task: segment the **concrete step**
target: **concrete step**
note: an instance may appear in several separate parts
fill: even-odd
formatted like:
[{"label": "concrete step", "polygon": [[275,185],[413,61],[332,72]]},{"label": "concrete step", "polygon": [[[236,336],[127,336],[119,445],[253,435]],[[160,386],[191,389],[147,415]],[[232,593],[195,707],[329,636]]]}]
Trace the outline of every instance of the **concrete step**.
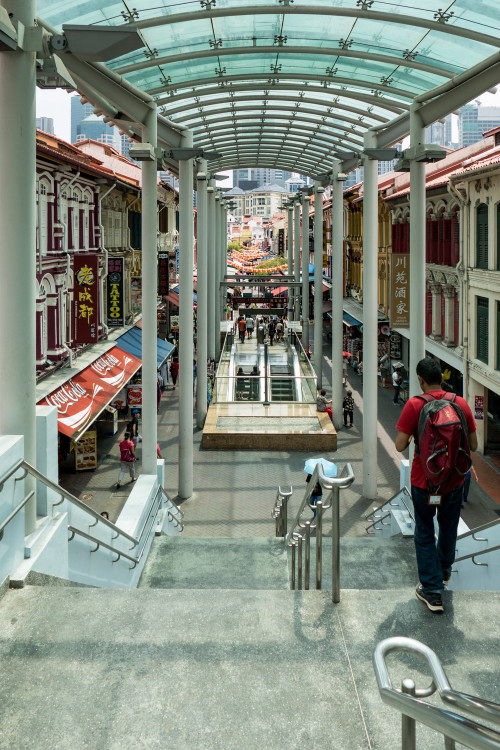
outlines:
[{"label": "concrete step", "polygon": [[[312,748],[322,750],[400,750],[400,716],[380,701],[371,661],[374,647],[384,637],[407,634],[426,643],[439,653],[453,688],[500,701],[498,677],[498,595],[466,592],[446,593],[444,616],[432,615],[409,588],[386,591],[342,591],[340,605],[332,605],[327,594],[319,592],[181,590],[121,590],[30,588],[8,591],[0,603],[1,710],[0,747],[4,750],[63,750],[127,750],[168,748],[172,750],[275,750]],[[391,655],[389,672],[398,686],[402,677],[413,677],[420,688],[431,682],[425,666],[406,655]],[[419,727],[417,734],[420,748],[444,747],[441,738]]]},{"label": "concrete step", "polygon": [[[364,538],[346,537],[340,539],[340,584],[342,589],[371,589],[384,590],[415,586],[418,582],[418,577],[413,539],[395,537],[387,539],[368,536]],[[332,547],[331,538],[324,536],[322,552],[322,589],[331,591],[332,579]],[[310,588],[315,588],[316,552],[316,539],[311,537],[311,559]],[[305,559],[305,547],[303,543],[303,562]],[[288,547],[289,559],[291,555]]]},{"label": "concrete step", "polygon": [[184,538],[158,537],[154,541],[139,584],[150,588],[203,589],[288,589],[287,555],[282,541],[274,538]]}]

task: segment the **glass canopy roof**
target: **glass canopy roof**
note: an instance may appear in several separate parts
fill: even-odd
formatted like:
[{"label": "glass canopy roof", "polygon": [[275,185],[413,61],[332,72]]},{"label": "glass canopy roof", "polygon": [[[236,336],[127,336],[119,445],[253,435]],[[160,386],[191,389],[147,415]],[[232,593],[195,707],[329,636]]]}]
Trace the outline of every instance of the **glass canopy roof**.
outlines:
[{"label": "glass canopy roof", "polygon": [[500,43],[500,0],[273,0],[253,0],[251,4],[239,0],[118,0],[37,0],[39,17],[59,30],[62,24],[131,25],[139,30],[145,47],[106,63],[109,68],[154,97],[163,115],[193,129],[195,144],[214,150],[221,156],[211,164],[212,170],[252,166],[282,167],[313,175],[327,170],[336,152],[362,148],[364,131],[407,111],[415,97],[443,84],[499,51]]}]

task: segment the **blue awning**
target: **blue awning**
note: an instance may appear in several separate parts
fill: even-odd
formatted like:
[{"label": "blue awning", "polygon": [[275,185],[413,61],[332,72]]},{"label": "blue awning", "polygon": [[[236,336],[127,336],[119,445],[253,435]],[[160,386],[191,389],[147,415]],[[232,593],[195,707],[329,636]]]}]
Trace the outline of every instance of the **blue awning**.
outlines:
[{"label": "blue awning", "polygon": [[[134,326],[116,340],[116,345],[126,352],[135,356],[142,360],[142,329],[136,326]],[[171,354],[175,347],[170,343],[157,338],[157,367],[159,368]]]},{"label": "blue awning", "polygon": [[358,320],[349,314],[345,312],[343,312],[343,322],[348,326],[355,326],[363,324]]}]

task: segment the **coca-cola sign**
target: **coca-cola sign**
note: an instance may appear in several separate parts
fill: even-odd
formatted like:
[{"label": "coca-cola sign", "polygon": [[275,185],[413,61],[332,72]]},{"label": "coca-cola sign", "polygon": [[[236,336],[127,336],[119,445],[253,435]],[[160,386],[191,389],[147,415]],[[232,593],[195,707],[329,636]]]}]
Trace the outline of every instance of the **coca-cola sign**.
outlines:
[{"label": "coca-cola sign", "polygon": [[141,360],[115,346],[38,403],[45,405],[56,406],[58,413],[58,431],[70,437],[85,430],[93,420],[110,402],[142,365]]}]

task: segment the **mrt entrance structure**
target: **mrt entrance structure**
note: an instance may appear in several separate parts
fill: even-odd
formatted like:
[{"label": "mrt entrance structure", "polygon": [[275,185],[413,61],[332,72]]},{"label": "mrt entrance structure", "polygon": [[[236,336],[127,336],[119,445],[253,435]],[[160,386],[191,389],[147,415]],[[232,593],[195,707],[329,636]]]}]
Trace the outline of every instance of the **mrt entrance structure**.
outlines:
[{"label": "mrt entrance structure", "polygon": [[[485,0],[477,11],[477,0],[427,1],[422,8],[405,1],[349,0],[341,4],[306,0],[246,3],[205,0],[189,5],[173,0],[161,4],[148,0],[63,3],[58,0],[0,0],[0,224],[2,228],[2,272],[0,276],[0,435],[24,434],[26,460],[36,464],[35,409],[35,264],[36,253],[35,86],[72,89],[94,105],[94,110],[137,143],[132,151],[142,163],[143,291],[144,473],[155,474],[156,418],[155,396],[157,268],[156,169],[166,167],[180,177],[180,410],[179,495],[188,498],[192,492],[193,421],[192,356],[193,186],[197,187],[198,285],[198,426],[206,416],[206,359],[220,355],[220,324],[224,310],[223,280],[226,270],[226,203],[215,179],[222,170],[261,166],[282,168],[314,177],[315,369],[321,378],[321,342],[322,190],[330,183],[333,189],[332,330],[332,393],[335,425],[339,426],[342,395],[342,183],[347,172],[361,163],[364,167],[364,341],[364,434],[363,491],[367,499],[376,497],[377,351],[377,162],[394,158],[393,144],[410,135],[410,144],[399,166],[411,173],[411,391],[416,391],[415,364],[424,354],[425,235],[424,164],[442,154],[425,143],[424,128],[500,82],[500,23],[497,0]],[[302,245],[303,286],[294,287],[295,310],[301,310],[305,344],[309,338],[308,221],[310,195],[299,194],[289,212],[288,273],[299,283]],[[26,529],[32,529],[36,521],[35,499],[26,506]],[[304,218],[300,238],[300,210]]]}]

